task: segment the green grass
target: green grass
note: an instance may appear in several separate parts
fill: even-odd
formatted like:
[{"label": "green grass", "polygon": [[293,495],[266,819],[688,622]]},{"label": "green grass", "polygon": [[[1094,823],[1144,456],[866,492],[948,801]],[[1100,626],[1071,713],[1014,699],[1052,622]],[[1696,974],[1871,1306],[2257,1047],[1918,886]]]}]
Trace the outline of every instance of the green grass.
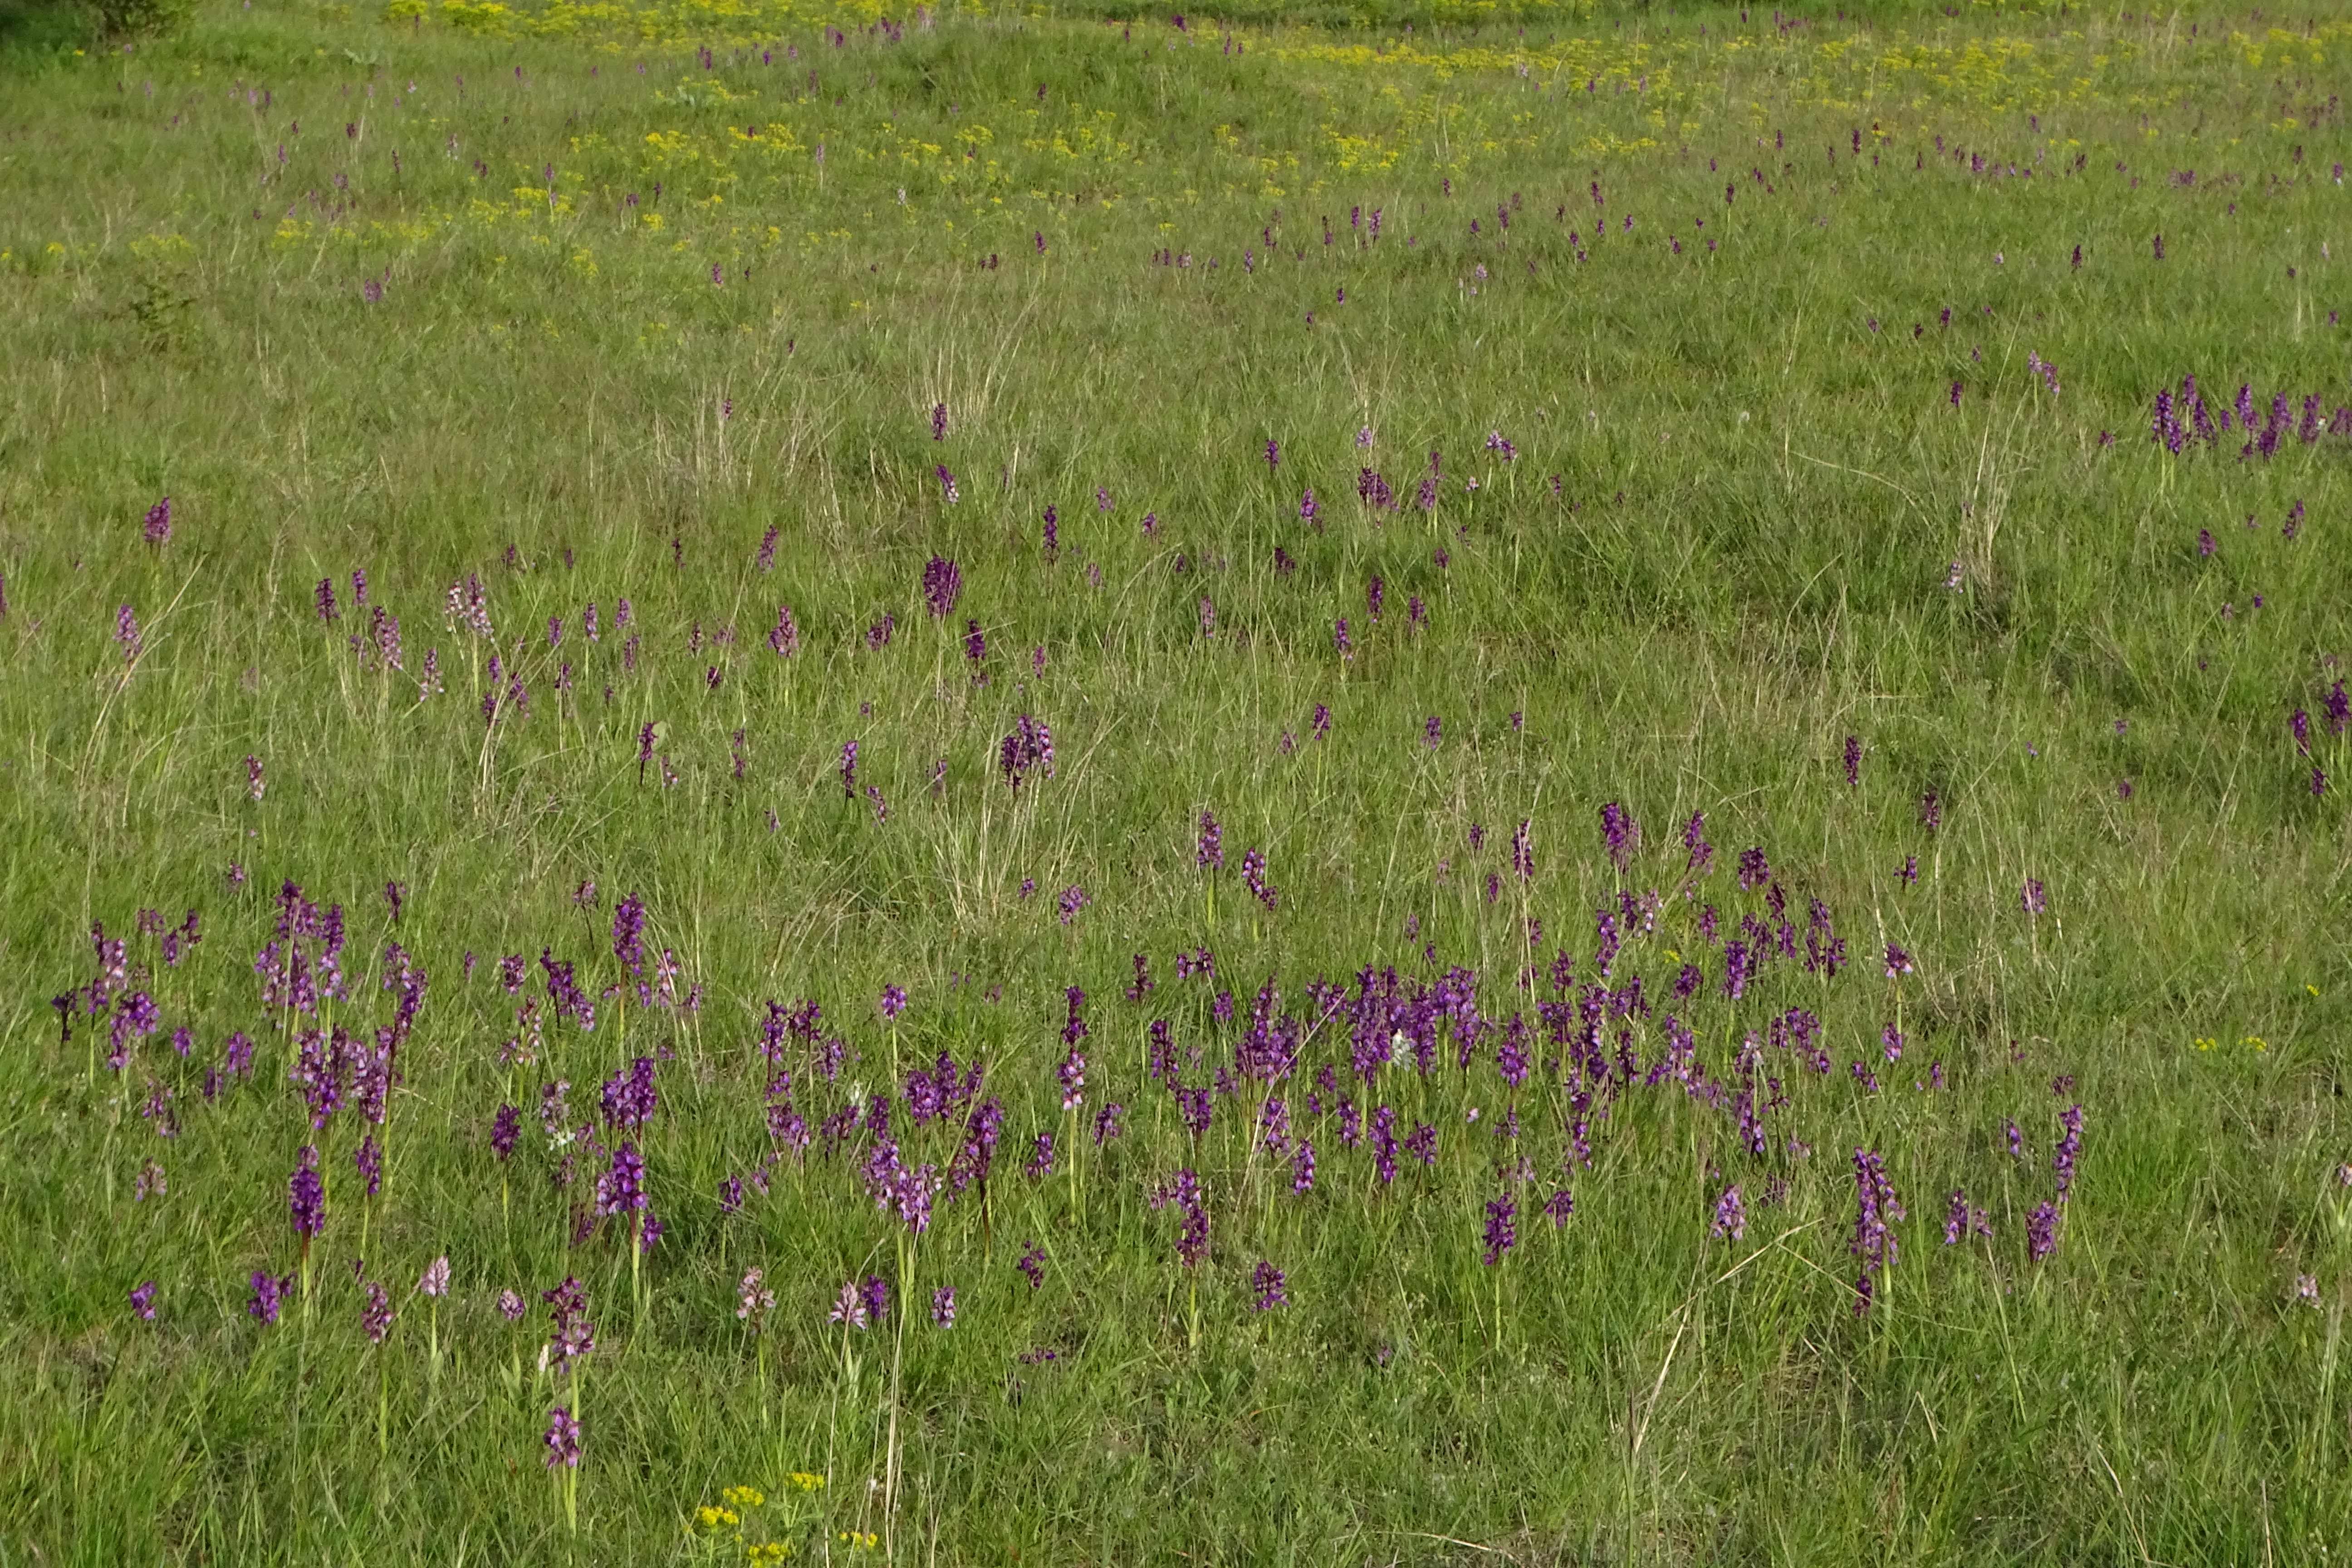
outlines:
[{"label": "green grass", "polygon": [[[69,12],[0,14],[0,1562],[742,1561],[751,1544],[908,1563],[2323,1562],[2352,1534],[2352,1415],[2338,1378],[2352,1154],[2342,1106],[2347,747],[2322,706],[2347,647],[2347,436],[2149,440],[2152,399],[2193,373],[2216,414],[2241,384],[2348,405],[2340,94],[2352,27],[2210,8],[2158,17],[1994,5],[1775,25],[1765,8],[1164,12],[208,4],[170,37],[98,44]],[[1532,1026],[1533,1076],[1513,1096],[1495,1055],[1351,1086],[1345,1017],[1316,1028],[1276,1093],[1314,1139],[1313,1192],[1249,1128],[1266,1089],[1222,1097],[1196,1146],[1146,1076],[1147,1025],[1170,1020],[1188,1087],[1230,1062],[1271,976],[1302,1026],[1317,979],[1465,967],[1484,1015]],[[864,1194],[863,1144],[782,1161],[740,1215],[719,1200],[769,1149],[763,1004],[811,997],[852,1058],[836,1083],[794,1045],[794,1101],[811,1126],[912,1061],[985,1065],[1006,1114],[993,1179],[940,1201],[912,1256]],[[275,890],[293,881],[347,919],[349,998],[322,1011],[362,1037],[393,1021],[386,942],[431,976],[383,1127],[348,1105],[314,1133],[287,1080],[297,1046],[255,956],[275,933]],[[1644,1073],[1666,1048],[1668,1013],[1723,1100],[1639,1083],[1595,1110],[1576,1163],[1576,1112],[1537,1010],[1564,947],[1595,978],[1595,910],[1644,889],[1664,896],[1614,970],[1650,1009],[1626,1021]],[[574,1145],[574,1182],[552,1182],[541,1083],[571,1100],[652,1052],[660,1109],[637,1137],[664,1234],[634,1291],[626,1236],[572,1225],[604,1165]],[[699,1008],[607,1001],[593,1034],[546,1017],[537,1059],[503,1066],[499,956],[535,954],[612,984],[615,901],[637,893]],[[1759,846],[1801,946],[1811,899],[1832,910],[1848,966],[1769,965],[1735,1003],[1700,924],[1769,918],[1734,873]],[[88,984],[93,921],[162,1030],[105,1061],[109,1022],[61,1040],[47,998]],[[1876,1307],[1854,1313],[1854,1152],[1880,1150],[1908,1214]],[[1826,1076],[1764,1044],[1785,1102],[1744,1147],[1738,1045],[1789,1007],[1823,1019]],[[286,1184],[306,1142],[323,1151],[310,1290],[265,1328],[245,1312],[253,1271],[297,1272]],[[1312,1077],[1438,1130],[1391,1188]],[[598,1342],[580,1386],[539,1370],[539,1295],[583,1280]],[[1209,1187],[1209,1256],[1194,1269],[1151,1191],[1181,1165]],[[575,1528],[541,1460],[549,1407],[587,1421]],[[890,1277],[912,1310],[893,1331],[826,1322],[845,1279]],[[1090,1025],[1085,1112],[1066,1116],[1054,1071],[1073,984]],[[1052,728],[1055,768],[1009,790],[997,747],[1024,713]],[[2079,1172],[2052,1253],[2027,1255],[2078,1101]],[[770,1500],[735,1530],[688,1538],[698,1510],[750,1483]],[[137,911],[201,911],[201,942],[178,964]],[[256,1042],[252,1081],[202,1092],[234,1030]],[[1622,802],[1643,830],[1625,870],[1604,849],[1601,808]],[[962,597],[945,623],[919,584],[934,554],[954,559]],[[368,601],[399,617],[403,668],[365,655]],[[1481,1262],[1486,1205],[1516,1194],[1517,1245]],[[1946,1247],[1955,1188],[1989,1211],[1990,1239]],[[363,1131],[389,1150],[381,1195],[362,1204],[352,1154]],[[478,575],[495,636],[447,616],[451,584]],[[356,1276],[383,1281],[398,1318],[364,1337]],[[946,1163],[962,1135],[896,1129],[910,1163]],[[1203,809],[1223,824],[1215,898],[1193,862]],[[529,702],[484,722],[494,654]],[[756,1334],[736,1315],[744,1270],[776,1296]],[[1261,1260],[1287,1274],[1288,1303],[1253,1310]],[[1263,849],[1278,907],[1244,889],[1245,849]],[[1745,1236],[1710,1235],[1727,1185],[1747,1203]],[[522,1108],[525,1135],[502,1166],[493,1111]],[[412,1291],[445,1253],[454,1285],[437,1309]],[[1083,1118],[1127,1106],[1127,1134],[1103,1149]],[[1695,812],[1713,868],[1687,874],[1681,829]],[[1021,1174],[1033,1138],[1061,1142],[1055,1173]],[[1214,984],[1178,977],[1177,956],[1213,949]],[[1513,873],[1512,830],[1530,823],[1535,874]],[[1558,1185],[1576,1212],[1557,1230],[1537,1211]]]}]

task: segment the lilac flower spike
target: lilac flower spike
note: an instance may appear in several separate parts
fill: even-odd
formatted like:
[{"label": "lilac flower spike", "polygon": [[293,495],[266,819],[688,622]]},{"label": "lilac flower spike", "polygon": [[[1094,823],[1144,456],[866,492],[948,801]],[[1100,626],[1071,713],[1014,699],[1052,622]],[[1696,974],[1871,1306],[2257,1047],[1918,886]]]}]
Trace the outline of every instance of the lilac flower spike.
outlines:
[{"label": "lilac flower spike", "polygon": [[446,1295],[449,1284],[450,1273],[449,1259],[443,1254],[428,1265],[419,1281],[417,1288],[418,1292],[429,1298],[438,1298]]},{"label": "lilac flower spike", "polygon": [[153,1302],[157,1289],[156,1282],[150,1279],[132,1289],[129,1294],[130,1304],[134,1314],[144,1321],[153,1321],[156,1316]]},{"label": "lilac flower spike", "polygon": [[763,1269],[754,1267],[745,1273],[739,1287],[739,1303],[737,1316],[740,1321],[749,1321],[756,1316],[762,1315],[775,1305],[773,1291],[765,1286]]},{"label": "lilac flower spike", "polygon": [[1746,1221],[1745,1205],[1739,1185],[1734,1184],[1726,1188],[1716,1205],[1711,1233],[1716,1238],[1736,1241],[1744,1239]]},{"label": "lilac flower spike", "polygon": [[146,512],[143,521],[143,537],[148,543],[160,546],[169,542],[172,536],[172,515],[171,498],[165,494]]},{"label": "lilac flower spike", "polygon": [[362,1329],[373,1344],[381,1345],[388,1336],[395,1315],[390,1304],[389,1293],[382,1283],[371,1280],[367,1282],[361,1319]]},{"label": "lilac flower spike", "polygon": [[869,1325],[869,1316],[856,1281],[853,1279],[845,1281],[828,1315],[827,1321],[856,1329],[864,1329]]}]

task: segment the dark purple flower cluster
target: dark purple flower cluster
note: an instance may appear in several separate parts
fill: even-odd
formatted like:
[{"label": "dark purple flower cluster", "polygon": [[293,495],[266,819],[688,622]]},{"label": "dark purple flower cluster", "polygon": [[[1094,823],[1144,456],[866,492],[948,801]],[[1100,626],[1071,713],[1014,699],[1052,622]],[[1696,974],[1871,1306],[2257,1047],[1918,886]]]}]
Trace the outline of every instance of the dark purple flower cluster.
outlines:
[{"label": "dark purple flower cluster", "polygon": [[1268,883],[1265,877],[1267,863],[1265,854],[1254,847],[1244,853],[1242,870],[1244,885],[1267,910],[1272,911],[1278,908],[1279,892]]},{"label": "dark purple flower cluster", "polygon": [[643,974],[643,941],[646,913],[643,900],[635,893],[624,898],[616,904],[613,917],[612,943],[614,955],[632,973]]},{"label": "dark purple flower cluster", "polygon": [[2060,1210],[2052,1202],[2044,1201],[2032,1211],[2027,1219],[2027,1239],[2029,1261],[2039,1264],[2055,1249],[2059,1226]]},{"label": "dark purple flower cluster", "polygon": [[[2306,446],[2318,442],[2323,434],[2352,434],[2352,408],[2339,406],[2327,416],[2319,393],[2303,395],[2298,409],[2285,391],[2274,392],[2263,408],[2250,384],[2241,384],[2233,407],[2224,405],[2217,415],[2209,408],[2194,375],[2184,376],[2178,395],[2168,387],[2158,390],[2150,424],[2151,439],[2177,456],[2194,440],[2216,447],[2221,435],[2235,428],[2244,438],[2239,458],[2270,459],[2290,435]],[[2160,236],[2156,254],[2162,255]]]},{"label": "dark purple flower cluster", "polygon": [[861,1282],[853,1278],[844,1282],[828,1314],[827,1321],[848,1329],[863,1330],[881,1321],[887,1317],[888,1297],[887,1284],[877,1276],[869,1275]]},{"label": "dark purple flower cluster", "polygon": [[1287,1303],[1286,1274],[1268,1260],[1261,1259],[1252,1276],[1252,1288],[1256,1293],[1251,1308],[1255,1311],[1264,1312]]},{"label": "dark purple flower cluster", "polygon": [[551,1410],[544,1439],[546,1468],[577,1468],[583,1457],[583,1433],[581,1425],[567,1406],[557,1405]]},{"label": "dark purple flower cluster", "polygon": [[1509,1191],[1506,1191],[1486,1204],[1485,1242],[1484,1263],[1490,1267],[1499,1264],[1502,1258],[1517,1243],[1516,1219],[1517,1203]]},{"label": "dark purple flower cluster", "polygon": [[2066,1204],[2074,1183],[2080,1151],[2084,1108],[2078,1103],[2071,1105],[2061,1116],[2063,1133],[2053,1152],[2052,1164],[2055,1178],[2056,1202],[2062,1207]]},{"label": "dark purple flower cluster", "polygon": [[[953,561],[934,555],[926,563],[921,580],[922,595],[930,614],[936,618],[944,619],[953,612],[962,588],[961,570]],[[943,479],[952,498],[952,480]]]},{"label": "dark purple flower cluster", "polygon": [[1033,772],[1049,779],[1055,773],[1054,745],[1050,727],[1025,712],[999,744],[999,767],[1009,786],[1017,794],[1019,787]]},{"label": "dark purple flower cluster", "polygon": [[1986,1210],[1969,1204],[1964,1189],[1956,1188],[1950,1197],[1943,1239],[1947,1246],[1957,1245],[1971,1233],[1990,1238],[1992,1234]]},{"label": "dark purple flower cluster", "polygon": [[1621,802],[1612,801],[1604,804],[1601,809],[1604,841],[1608,855],[1622,876],[1629,871],[1632,858],[1640,848],[1640,832],[1638,825]]},{"label": "dark purple flower cluster", "polygon": [[1866,1314],[1873,1304],[1876,1275],[1897,1259],[1898,1239],[1890,1226],[1906,1215],[1885,1167],[1884,1158],[1874,1151],[1857,1148],[1853,1157],[1858,1213],[1849,1251],[1860,1260],[1854,1311],[1857,1316]]},{"label": "dark purple flower cluster", "polygon": [[645,1163],[633,1143],[625,1141],[613,1153],[608,1170],[598,1177],[595,1191],[595,1206],[598,1216],[635,1215],[649,1206],[644,1185]]},{"label": "dark purple flower cluster", "polygon": [[290,1289],[293,1282],[291,1277],[278,1277],[262,1270],[256,1270],[250,1276],[251,1295],[247,1305],[247,1314],[264,1326],[275,1325],[278,1320],[282,1300]]},{"label": "dark purple flower cluster", "polygon": [[1180,1261],[1187,1268],[1197,1266],[1207,1255],[1210,1237],[1210,1217],[1207,1210],[1205,1190],[1192,1167],[1180,1168],[1170,1180],[1154,1188],[1150,1196],[1150,1206],[1156,1210],[1175,1205],[1181,1216],[1176,1250]]},{"label": "dark purple flower cluster", "polygon": [[323,1183],[319,1173],[319,1151],[313,1146],[306,1145],[299,1152],[297,1166],[289,1182],[289,1199],[291,1222],[307,1252],[310,1242],[323,1229],[325,1219],[325,1195]]},{"label": "dark purple flower cluster", "polygon": [[551,949],[543,948],[539,961],[545,979],[548,992],[558,1021],[572,1020],[583,1034],[594,1030],[596,1012],[594,1000],[578,983],[575,967],[571,962],[554,960]]},{"label": "dark purple flower cluster", "polygon": [[571,1363],[593,1352],[596,1347],[593,1324],[587,1320],[587,1297],[578,1279],[568,1276],[560,1284],[541,1293],[541,1300],[550,1305],[552,1332],[545,1352],[545,1362],[559,1375],[571,1369]]},{"label": "dark purple flower cluster", "polygon": [[652,1057],[635,1057],[628,1068],[617,1071],[601,1087],[600,1101],[604,1121],[613,1129],[635,1131],[646,1125],[652,1119],[659,1101],[655,1081],[656,1064]]}]

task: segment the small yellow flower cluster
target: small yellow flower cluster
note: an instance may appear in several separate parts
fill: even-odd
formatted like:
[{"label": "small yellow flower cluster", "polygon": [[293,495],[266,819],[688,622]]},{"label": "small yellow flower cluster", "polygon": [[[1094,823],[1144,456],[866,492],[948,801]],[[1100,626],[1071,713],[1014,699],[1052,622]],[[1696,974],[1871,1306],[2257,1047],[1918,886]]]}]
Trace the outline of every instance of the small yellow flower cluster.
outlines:
[{"label": "small yellow flower cluster", "polygon": [[[721,1489],[719,1503],[698,1506],[685,1529],[697,1562],[747,1562],[756,1568],[774,1568],[794,1553],[793,1542],[786,1539],[756,1539],[767,1535],[794,1536],[809,1525],[814,1509],[803,1500],[826,1486],[823,1475],[797,1471],[787,1477],[780,1489],[784,1493],[771,1509],[769,1496],[758,1487],[739,1483]],[[766,1510],[756,1521],[750,1517],[761,1510]]]},{"label": "small yellow flower cluster", "polygon": [[872,1531],[842,1531],[837,1533],[837,1540],[849,1545],[852,1549],[873,1550],[878,1546],[878,1535]]}]

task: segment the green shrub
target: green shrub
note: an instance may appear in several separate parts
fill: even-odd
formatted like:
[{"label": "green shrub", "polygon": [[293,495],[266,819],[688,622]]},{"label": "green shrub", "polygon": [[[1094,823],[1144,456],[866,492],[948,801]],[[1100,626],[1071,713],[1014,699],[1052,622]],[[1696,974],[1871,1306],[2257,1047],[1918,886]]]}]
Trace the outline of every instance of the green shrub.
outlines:
[{"label": "green shrub", "polygon": [[166,36],[183,28],[194,14],[194,0],[90,0],[90,10],[100,37],[110,40]]}]

